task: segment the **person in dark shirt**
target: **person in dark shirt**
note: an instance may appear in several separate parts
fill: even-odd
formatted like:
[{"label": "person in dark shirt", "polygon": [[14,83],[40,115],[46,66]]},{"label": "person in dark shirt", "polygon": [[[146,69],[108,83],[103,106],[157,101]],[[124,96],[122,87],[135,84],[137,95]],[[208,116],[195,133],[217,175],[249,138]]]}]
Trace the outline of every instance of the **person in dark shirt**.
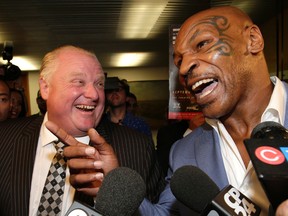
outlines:
[{"label": "person in dark shirt", "polygon": [[123,125],[134,129],[147,135],[147,136],[152,138],[152,135],[150,127],[141,117],[137,116],[130,112],[127,112],[127,96],[130,91],[129,85],[128,85],[126,80],[121,80],[117,77],[108,77],[106,80],[105,87],[106,107],[107,105],[106,119],[117,124]]}]

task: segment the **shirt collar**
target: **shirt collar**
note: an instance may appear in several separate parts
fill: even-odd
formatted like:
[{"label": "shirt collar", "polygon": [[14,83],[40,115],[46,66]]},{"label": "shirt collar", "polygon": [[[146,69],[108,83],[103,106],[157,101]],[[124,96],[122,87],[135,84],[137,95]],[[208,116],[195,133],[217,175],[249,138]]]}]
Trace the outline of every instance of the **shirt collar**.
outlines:
[{"label": "shirt collar", "polygon": [[284,85],[278,77],[275,76],[269,77],[274,85],[274,88],[269,103],[261,117],[261,122],[266,121],[274,121],[279,123],[284,126],[285,107],[286,101],[286,94],[285,90]]},{"label": "shirt collar", "polygon": [[[40,135],[42,146],[45,146],[55,141],[58,141],[58,137],[57,137],[51,132],[46,128],[45,124],[48,120],[48,115],[46,111],[44,118],[40,131]],[[89,144],[90,139],[88,135],[87,136],[79,137],[74,138],[76,139],[76,140],[85,144]]]}]

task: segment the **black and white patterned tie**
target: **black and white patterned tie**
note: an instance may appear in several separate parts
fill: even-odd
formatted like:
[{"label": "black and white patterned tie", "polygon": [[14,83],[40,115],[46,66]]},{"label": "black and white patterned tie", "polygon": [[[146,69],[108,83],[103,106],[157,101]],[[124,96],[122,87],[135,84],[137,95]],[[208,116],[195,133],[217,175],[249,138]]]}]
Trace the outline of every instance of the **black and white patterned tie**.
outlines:
[{"label": "black and white patterned tie", "polygon": [[53,143],[57,151],[52,161],[43,190],[38,209],[37,215],[45,216],[50,215],[59,215],[61,211],[62,201],[63,196],[64,192],[65,180],[66,175],[65,171],[67,166],[63,156],[63,150],[64,144],[60,142],[55,142]]}]

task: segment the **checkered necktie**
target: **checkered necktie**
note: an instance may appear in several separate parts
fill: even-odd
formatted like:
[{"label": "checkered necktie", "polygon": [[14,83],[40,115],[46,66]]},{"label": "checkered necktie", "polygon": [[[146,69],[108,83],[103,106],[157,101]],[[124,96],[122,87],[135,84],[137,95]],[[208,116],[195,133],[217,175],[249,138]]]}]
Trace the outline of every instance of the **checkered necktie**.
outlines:
[{"label": "checkered necktie", "polygon": [[65,172],[66,168],[66,162],[64,159],[63,154],[63,150],[64,144],[60,142],[53,142],[55,148],[56,148],[57,152],[54,157],[51,164],[43,190],[38,209],[37,215],[45,216],[50,215],[59,215],[61,211],[63,193],[64,193],[65,180],[66,174]]}]

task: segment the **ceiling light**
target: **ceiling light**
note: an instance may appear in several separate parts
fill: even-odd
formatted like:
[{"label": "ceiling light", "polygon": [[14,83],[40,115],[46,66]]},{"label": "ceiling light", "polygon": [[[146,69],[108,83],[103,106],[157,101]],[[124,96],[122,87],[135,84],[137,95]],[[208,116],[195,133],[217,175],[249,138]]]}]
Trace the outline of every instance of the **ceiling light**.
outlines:
[{"label": "ceiling light", "polygon": [[168,0],[146,0],[142,1],[136,0],[125,1],[122,7],[118,29],[118,36],[122,38],[131,39],[136,39],[147,38],[150,32],[168,3]]},{"label": "ceiling light", "polygon": [[147,59],[152,54],[150,53],[120,53],[112,55],[111,60],[111,64],[116,67],[136,67],[142,65]]}]

